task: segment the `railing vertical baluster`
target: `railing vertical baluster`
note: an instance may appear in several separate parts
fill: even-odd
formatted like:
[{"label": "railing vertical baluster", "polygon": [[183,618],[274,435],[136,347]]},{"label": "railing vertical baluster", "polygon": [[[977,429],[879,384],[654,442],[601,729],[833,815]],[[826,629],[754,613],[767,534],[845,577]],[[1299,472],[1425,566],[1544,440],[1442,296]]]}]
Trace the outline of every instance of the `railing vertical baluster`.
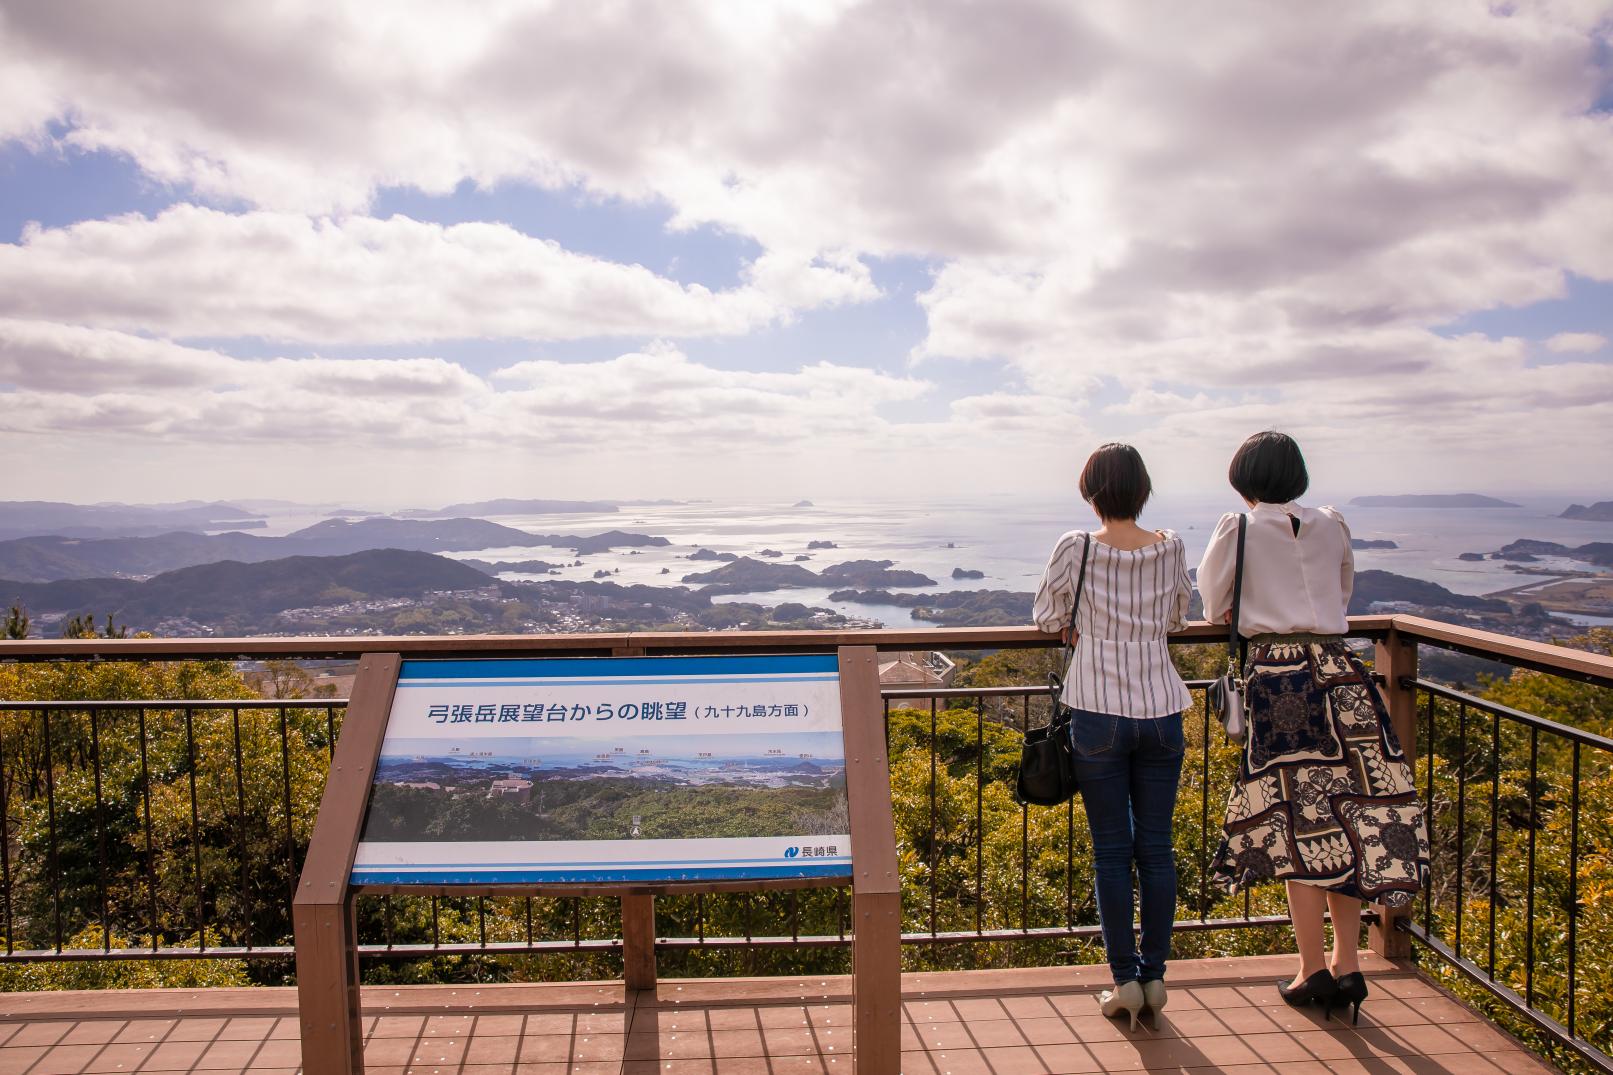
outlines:
[{"label": "railing vertical baluster", "polygon": [[477,901],[478,935],[480,947],[485,948],[487,944],[486,923],[486,898],[478,895]]},{"label": "railing vertical baluster", "polygon": [[145,858],[149,905],[151,950],[155,953],[159,950],[160,939],[157,886],[151,806],[151,790],[149,770],[146,713],[146,706],[137,707]]},{"label": "railing vertical baluster", "polygon": [[[1425,825],[1430,848],[1435,847],[1434,812],[1435,780],[1435,727],[1437,712],[1434,695],[1428,694],[1425,721],[1427,729],[1426,746],[1422,762],[1426,766]],[[1424,888],[1424,930],[1429,936],[1433,936],[1433,870],[1429,869],[1425,877]]]},{"label": "railing vertical baluster", "polygon": [[529,895],[524,898],[524,923],[526,944],[530,949],[534,940],[533,930],[532,897]]},{"label": "railing vertical baluster", "polygon": [[431,922],[432,944],[434,948],[440,947],[439,895],[434,894],[430,897],[431,907]]},{"label": "railing vertical baluster", "polygon": [[194,890],[196,905],[197,946],[199,950],[205,950],[207,945],[199,829],[193,711],[189,706],[184,708],[187,757],[190,823]]},{"label": "railing vertical baluster", "polygon": [[581,916],[580,912],[581,898],[574,898],[571,900],[572,910],[573,942],[575,947],[580,947],[582,936]]},{"label": "railing vertical baluster", "polygon": [[1567,968],[1567,1028],[1571,1037],[1577,1036],[1577,925],[1579,914],[1578,888],[1577,884],[1578,860],[1581,764],[1581,743],[1575,739],[1572,750],[1570,820],[1569,889],[1569,910]]},{"label": "railing vertical baluster", "polygon": [[703,894],[696,894],[696,917],[697,939],[702,945],[705,940],[705,925],[704,898]]},{"label": "railing vertical baluster", "polygon": [[1211,716],[1207,689],[1202,692],[1203,723],[1201,789],[1201,823],[1199,853],[1199,921],[1206,921],[1210,910],[1208,840],[1209,826],[1209,799],[1211,736]]},{"label": "railing vertical baluster", "polygon": [[14,953],[12,888],[9,855],[9,784],[6,777],[7,768],[4,747],[4,725],[0,725],[0,888],[3,892],[4,902],[4,916],[3,920],[6,951],[8,956]]},{"label": "railing vertical baluster", "polygon": [[[1028,930],[1028,806],[1022,802],[1021,809],[1020,897],[1021,931]],[[1029,699],[1028,695],[1023,698],[1022,717],[1022,736],[1028,734],[1029,726]]]},{"label": "railing vertical baluster", "polygon": [[[279,708],[279,723],[281,739],[282,785],[282,806],[284,814],[284,844],[286,857],[287,887],[287,902],[286,906],[287,922],[292,921],[296,882],[296,858],[292,813],[292,797],[289,743],[288,708],[283,706]],[[385,897],[388,914],[391,908],[390,897]]]},{"label": "railing vertical baluster", "polygon": [[333,760],[336,737],[334,725],[334,706],[325,707],[327,731],[327,760]]},{"label": "railing vertical baluster", "polygon": [[1066,882],[1065,886],[1066,904],[1066,928],[1074,927],[1073,876],[1074,838],[1075,829],[1074,818],[1074,795],[1066,803]]},{"label": "railing vertical baluster", "polygon": [[798,891],[792,889],[789,894],[791,930],[792,940],[798,943],[800,938]]},{"label": "railing vertical baluster", "polygon": [[107,881],[109,873],[106,840],[106,822],[103,798],[102,767],[99,743],[99,710],[93,706],[89,711],[91,734],[91,756],[99,871],[97,878],[103,939],[103,952],[111,952],[111,938]]},{"label": "railing vertical baluster", "polygon": [[1498,879],[1499,790],[1501,763],[1500,715],[1496,711],[1492,716],[1492,781],[1490,806],[1488,932],[1487,975],[1492,982],[1495,978],[1496,958],[1496,919],[1499,888]]},{"label": "railing vertical baluster", "polygon": [[975,927],[977,933],[983,932],[983,916],[986,899],[984,888],[983,857],[984,838],[983,815],[984,759],[984,740],[983,733],[985,700],[982,695],[975,698],[977,741],[976,760],[975,817],[975,874],[974,881],[975,903]]},{"label": "railing vertical baluster", "polygon": [[239,706],[232,709],[232,727],[237,807],[237,824],[240,872],[241,913],[245,946],[250,951],[252,947],[252,913],[249,880],[243,768],[244,764],[241,737]]},{"label": "railing vertical baluster", "polygon": [[393,921],[394,913],[392,895],[389,893],[382,896],[384,941],[386,948],[392,950],[394,943],[394,936]]},{"label": "railing vertical baluster", "polygon": [[49,860],[52,883],[54,936],[56,950],[59,954],[63,948],[63,935],[61,897],[61,866],[58,852],[54,776],[53,741],[49,710],[41,710],[46,781]]},{"label": "railing vertical baluster", "polygon": [[928,874],[929,902],[929,931],[933,937],[937,932],[937,871],[938,867],[937,786],[937,701],[933,696],[930,700],[929,713],[929,851]]},{"label": "railing vertical baluster", "polygon": [[1536,845],[1538,822],[1538,753],[1539,731],[1537,727],[1530,727],[1529,797],[1529,830],[1527,847],[1525,985],[1525,1002],[1528,1007],[1534,1008],[1535,887]]},{"label": "railing vertical baluster", "polygon": [[1460,703],[1459,710],[1458,755],[1456,768],[1457,790],[1457,806],[1456,829],[1457,848],[1455,868],[1456,872],[1455,925],[1455,952],[1459,960],[1462,955],[1464,900],[1465,851],[1465,807],[1466,751],[1468,711],[1465,703]]},{"label": "railing vertical baluster", "polygon": [[836,894],[836,917],[838,937],[843,942],[846,937],[846,890],[844,886],[837,886],[835,890]]}]

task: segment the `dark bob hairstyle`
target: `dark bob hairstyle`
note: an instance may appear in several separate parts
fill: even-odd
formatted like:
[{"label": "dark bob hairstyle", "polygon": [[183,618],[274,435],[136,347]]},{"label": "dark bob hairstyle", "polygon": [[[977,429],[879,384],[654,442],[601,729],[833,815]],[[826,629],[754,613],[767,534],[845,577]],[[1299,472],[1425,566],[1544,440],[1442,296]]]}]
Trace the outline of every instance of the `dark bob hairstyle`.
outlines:
[{"label": "dark bob hairstyle", "polygon": [[1120,443],[1108,443],[1092,452],[1081,473],[1079,487],[1082,497],[1105,519],[1136,519],[1152,492],[1151,480],[1141,457],[1135,447]]},{"label": "dark bob hairstyle", "polygon": [[1292,437],[1280,432],[1266,431],[1250,436],[1238,450],[1231,461],[1228,474],[1230,483],[1237,492],[1247,500],[1258,503],[1281,504],[1296,500],[1308,490],[1308,473],[1301,450]]}]

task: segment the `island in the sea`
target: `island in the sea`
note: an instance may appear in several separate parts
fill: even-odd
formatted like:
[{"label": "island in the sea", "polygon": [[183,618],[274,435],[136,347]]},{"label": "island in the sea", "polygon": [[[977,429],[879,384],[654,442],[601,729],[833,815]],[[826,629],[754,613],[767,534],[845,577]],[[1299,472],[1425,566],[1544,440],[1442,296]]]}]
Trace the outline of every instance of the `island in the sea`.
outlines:
[{"label": "island in the sea", "polygon": [[1369,539],[1351,538],[1351,549],[1356,550],[1392,550],[1400,548],[1395,541],[1384,539]]},{"label": "island in the sea", "polygon": [[1361,496],[1350,499],[1349,505],[1359,507],[1435,508],[1446,509],[1485,508],[1517,508],[1519,504],[1479,494],[1465,493],[1461,494],[1418,494]]},{"label": "island in the sea", "polygon": [[1580,504],[1572,504],[1558,517],[1566,519],[1574,519],[1586,521],[1613,521],[1613,501],[1602,501],[1593,503],[1588,506]]}]

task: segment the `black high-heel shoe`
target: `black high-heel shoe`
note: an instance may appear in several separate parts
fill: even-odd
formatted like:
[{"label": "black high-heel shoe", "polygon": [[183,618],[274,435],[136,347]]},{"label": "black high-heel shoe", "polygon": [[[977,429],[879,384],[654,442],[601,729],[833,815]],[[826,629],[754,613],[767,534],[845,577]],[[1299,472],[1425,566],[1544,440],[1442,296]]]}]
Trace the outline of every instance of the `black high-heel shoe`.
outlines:
[{"label": "black high-heel shoe", "polygon": [[1285,1002],[1294,1007],[1305,1007],[1315,1003],[1321,1005],[1324,1010],[1324,1017],[1329,1018],[1338,993],[1338,984],[1329,970],[1324,969],[1313,974],[1299,985],[1291,988],[1282,982],[1277,983],[1279,994]]},{"label": "black high-heel shoe", "polygon": [[1335,998],[1329,1002],[1329,1009],[1335,1004],[1342,1008],[1352,1008],[1352,1025],[1358,1025],[1360,1007],[1369,992],[1364,975],[1358,971],[1338,977],[1335,982]]}]

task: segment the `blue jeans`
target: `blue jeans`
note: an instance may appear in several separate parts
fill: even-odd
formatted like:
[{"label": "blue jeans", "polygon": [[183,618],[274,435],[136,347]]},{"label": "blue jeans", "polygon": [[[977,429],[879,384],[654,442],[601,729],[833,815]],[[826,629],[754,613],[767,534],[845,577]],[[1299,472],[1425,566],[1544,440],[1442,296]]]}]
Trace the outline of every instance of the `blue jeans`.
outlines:
[{"label": "blue jeans", "polygon": [[[1176,908],[1177,878],[1172,839],[1172,823],[1184,751],[1182,713],[1147,720],[1075,709],[1071,723],[1076,778],[1092,833],[1097,902],[1106,952],[1116,983],[1163,979]],[[1133,931],[1133,863],[1140,892],[1140,945]]]}]

